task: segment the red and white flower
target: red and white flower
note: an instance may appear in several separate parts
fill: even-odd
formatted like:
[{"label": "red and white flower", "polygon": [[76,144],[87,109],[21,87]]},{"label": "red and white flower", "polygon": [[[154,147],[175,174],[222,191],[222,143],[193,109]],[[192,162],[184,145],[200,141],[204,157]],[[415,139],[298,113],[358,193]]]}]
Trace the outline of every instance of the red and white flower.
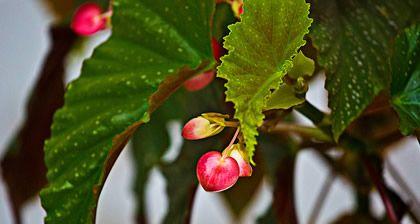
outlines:
[{"label": "red and white flower", "polygon": [[239,166],[235,159],[231,157],[227,157],[223,156],[220,152],[215,151],[211,151],[203,155],[199,160],[197,164],[196,171],[199,182],[205,191],[214,192],[219,192],[227,189],[233,186],[238,180],[240,171]]}]

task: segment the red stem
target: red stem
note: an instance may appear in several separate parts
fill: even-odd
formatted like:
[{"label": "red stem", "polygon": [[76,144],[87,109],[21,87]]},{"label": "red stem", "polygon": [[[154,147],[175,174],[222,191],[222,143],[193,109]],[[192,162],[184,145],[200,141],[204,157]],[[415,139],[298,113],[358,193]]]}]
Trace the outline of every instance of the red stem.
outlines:
[{"label": "red stem", "polygon": [[234,143],[239,133],[240,129],[238,127],[234,135],[229,144],[226,148],[230,148]]},{"label": "red stem", "polygon": [[386,193],[386,190],[384,185],[383,178],[380,177],[373,166],[371,165],[367,159],[365,159],[364,162],[369,175],[371,178],[379,193],[382,200],[388,217],[393,224],[398,224],[399,222],[394,209],[392,203]]},{"label": "red stem", "polygon": [[223,157],[221,158],[225,158],[229,155],[230,155],[231,150],[232,151],[231,147],[234,143],[236,139],[238,136],[240,129],[241,128],[237,128],[235,133],[229,144],[225,149],[222,154],[223,154]]}]

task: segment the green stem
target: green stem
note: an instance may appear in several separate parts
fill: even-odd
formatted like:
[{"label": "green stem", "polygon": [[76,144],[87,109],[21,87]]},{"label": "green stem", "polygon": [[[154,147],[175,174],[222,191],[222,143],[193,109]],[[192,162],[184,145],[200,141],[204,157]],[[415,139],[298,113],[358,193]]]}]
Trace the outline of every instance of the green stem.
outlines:
[{"label": "green stem", "polygon": [[234,128],[239,127],[239,122],[235,121],[225,121],[224,123],[225,127],[230,127]]},{"label": "green stem", "polygon": [[326,116],[323,112],[318,109],[313,105],[307,101],[305,101],[302,105],[296,106],[295,109],[302,114],[312,121],[316,126],[320,125],[324,120]]},{"label": "green stem", "polygon": [[299,126],[299,125],[283,123],[277,123],[275,126],[271,127],[270,126],[267,130],[268,133],[275,133],[280,132],[278,133],[288,132],[292,132],[300,134],[307,137],[312,138],[318,141],[325,142],[333,142],[332,138],[323,131],[318,128],[312,127]]}]

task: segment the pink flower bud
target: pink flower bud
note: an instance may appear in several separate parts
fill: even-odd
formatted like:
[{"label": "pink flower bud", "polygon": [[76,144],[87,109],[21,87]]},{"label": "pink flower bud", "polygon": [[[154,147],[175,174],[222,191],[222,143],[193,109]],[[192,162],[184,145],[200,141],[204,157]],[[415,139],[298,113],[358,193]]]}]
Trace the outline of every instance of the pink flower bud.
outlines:
[{"label": "pink flower bud", "polygon": [[212,70],[211,70],[195,76],[185,81],[184,86],[188,91],[196,91],[200,90],[204,88],[211,83],[215,76],[215,72]]},{"label": "pink flower bud", "polygon": [[223,157],[221,153],[216,151],[211,151],[203,155],[198,161],[196,171],[198,180],[203,188],[207,191],[213,192],[217,192],[225,190],[233,186],[237,181],[239,177],[239,167],[237,163],[234,158],[228,157]]},{"label": "pink flower bud", "polygon": [[252,175],[252,171],[253,171],[252,167],[249,162],[247,158],[248,158],[246,154],[240,149],[237,147],[231,151],[229,156],[235,159],[239,166],[240,172],[239,176],[242,177],[248,177]]},{"label": "pink flower bud", "polygon": [[215,60],[219,62],[223,52],[223,48],[222,47],[219,43],[215,38],[212,38],[211,42],[212,46],[213,54]]},{"label": "pink flower bud", "polygon": [[80,6],[76,11],[74,15],[71,23],[71,27],[76,34],[83,36],[88,36],[93,34],[101,30],[106,28],[106,22],[107,18],[102,15],[102,9],[98,4],[94,3],[85,3]]},{"label": "pink flower bud", "polygon": [[211,121],[201,116],[196,118],[195,118],[186,123],[182,131],[182,135],[185,139],[192,140],[196,140],[205,138],[216,135],[217,134],[221,132],[224,128],[224,127],[219,124],[210,122]]}]

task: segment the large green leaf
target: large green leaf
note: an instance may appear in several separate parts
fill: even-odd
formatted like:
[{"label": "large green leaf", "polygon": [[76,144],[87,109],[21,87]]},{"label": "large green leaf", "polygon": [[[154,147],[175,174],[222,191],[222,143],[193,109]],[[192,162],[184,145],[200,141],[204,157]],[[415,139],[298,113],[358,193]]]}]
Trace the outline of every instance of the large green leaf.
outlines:
[{"label": "large green leaf", "polygon": [[398,37],[396,41],[395,50],[391,63],[392,67],[392,80],[391,87],[392,103],[400,118],[400,126],[401,130],[404,134],[408,134],[412,133],[414,129],[420,128],[420,23],[405,30],[405,32]]},{"label": "large green leaf", "polygon": [[222,64],[218,69],[218,76],[228,80],[226,87],[226,100],[235,103],[235,117],[239,120],[249,156],[252,158],[256,143],[257,127],[262,124],[264,117],[262,111],[272,91],[276,90],[282,82],[282,78],[292,66],[292,58],[297,54],[297,50],[306,43],[303,39],[312,21],[308,18],[309,10],[309,5],[303,0],[288,1],[284,0],[273,1],[269,0],[249,0],[244,3],[244,13],[241,17],[242,21],[230,26],[231,33],[225,39],[224,47],[229,50],[228,55],[222,58]]},{"label": "large green leaf", "polygon": [[329,93],[329,105],[332,111],[332,129],[334,137],[337,141],[341,134],[352,121],[361,114],[363,110],[367,107],[378,93],[388,86],[390,79],[389,63],[390,43],[400,29],[406,26],[413,17],[417,16],[420,9],[420,0],[385,0],[381,1],[373,0],[313,0],[312,15],[315,20],[311,34],[314,44],[319,51],[318,63],[326,68],[327,78],[326,87]]},{"label": "large green leaf", "polygon": [[92,57],[84,63],[81,77],[69,85],[65,98],[65,106],[55,114],[51,139],[47,141],[45,148],[45,160],[49,170],[47,175],[50,185],[41,192],[42,203],[47,212],[46,223],[93,223],[97,200],[102,187],[111,168],[118,155],[131,135],[140,124],[149,121],[149,114],[153,111],[185,80],[195,74],[209,68],[213,62],[210,41],[210,21],[214,6],[213,1],[177,0],[172,1],[158,0],[113,0],[114,15],[112,19],[113,28],[112,35],[106,43],[96,49]]}]

